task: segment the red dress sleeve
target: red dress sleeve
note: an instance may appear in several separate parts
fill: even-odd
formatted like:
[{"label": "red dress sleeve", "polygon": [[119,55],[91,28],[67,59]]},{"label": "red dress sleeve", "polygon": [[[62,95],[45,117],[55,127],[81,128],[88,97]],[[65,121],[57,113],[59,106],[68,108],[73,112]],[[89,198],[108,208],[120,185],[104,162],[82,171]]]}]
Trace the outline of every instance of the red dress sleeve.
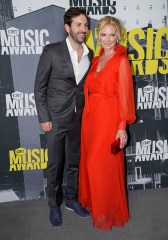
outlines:
[{"label": "red dress sleeve", "polygon": [[126,126],[126,124],[131,124],[135,121],[136,117],[135,114],[135,110],[134,93],[132,76],[131,69],[128,59],[126,55],[123,55],[120,62],[118,80],[119,78],[119,109],[118,113],[119,113],[118,119],[119,119],[118,129],[123,130],[125,130]]}]

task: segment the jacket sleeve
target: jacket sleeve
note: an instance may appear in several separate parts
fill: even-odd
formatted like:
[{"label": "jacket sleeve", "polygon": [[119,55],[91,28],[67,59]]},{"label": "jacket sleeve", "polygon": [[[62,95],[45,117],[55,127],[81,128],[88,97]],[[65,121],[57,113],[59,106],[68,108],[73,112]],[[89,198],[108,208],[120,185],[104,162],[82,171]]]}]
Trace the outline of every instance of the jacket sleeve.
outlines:
[{"label": "jacket sleeve", "polygon": [[135,114],[135,110],[134,93],[132,76],[131,69],[128,59],[126,55],[123,55],[122,59],[121,57],[121,60],[119,68],[119,112],[118,110],[119,116],[118,115],[119,122],[118,129],[123,130],[125,130],[126,126],[126,124],[131,124],[135,121],[136,117]]},{"label": "jacket sleeve", "polygon": [[50,77],[52,64],[51,66],[51,53],[49,47],[46,45],[44,48],[39,60],[39,61],[36,74],[34,89],[35,99],[36,105],[39,121],[41,123],[51,121],[51,119],[48,111],[47,100],[47,92],[48,84]]}]

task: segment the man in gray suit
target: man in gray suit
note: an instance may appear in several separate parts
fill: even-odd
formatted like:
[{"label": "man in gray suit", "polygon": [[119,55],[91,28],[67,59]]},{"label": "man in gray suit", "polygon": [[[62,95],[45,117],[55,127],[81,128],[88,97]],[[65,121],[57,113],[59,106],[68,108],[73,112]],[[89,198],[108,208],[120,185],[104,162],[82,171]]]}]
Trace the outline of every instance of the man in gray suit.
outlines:
[{"label": "man in gray suit", "polygon": [[38,115],[41,128],[45,131],[48,149],[48,156],[49,158],[47,172],[48,202],[50,209],[50,222],[55,227],[59,227],[62,223],[62,217],[60,207],[63,201],[62,183],[63,179],[65,160],[66,156],[66,169],[65,174],[66,178],[65,201],[65,207],[72,210],[82,217],[87,217],[90,215],[88,211],[82,207],[78,201],[78,170],[80,150],[80,142],[81,118],[84,102],[83,87],[85,78],[90,66],[92,57],[92,51],[87,48],[84,42],[88,29],[88,20],[84,9],[72,7],[65,12],[64,19],[64,23],[65,29],[68,35],[64,41],[46,45],[40,58],[37,70],[35,84],[35,98]]}]

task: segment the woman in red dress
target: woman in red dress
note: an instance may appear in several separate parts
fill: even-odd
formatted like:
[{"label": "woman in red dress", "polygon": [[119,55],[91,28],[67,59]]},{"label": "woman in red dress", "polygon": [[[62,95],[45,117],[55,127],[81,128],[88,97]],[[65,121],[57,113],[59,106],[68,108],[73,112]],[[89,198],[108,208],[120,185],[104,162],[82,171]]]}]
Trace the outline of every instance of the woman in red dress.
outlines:
[{"label": "woman in red dress", "polygon": [[[98,21],[97,29],[98,39],[102,48],[99,56],[93,59],[92,66],[86,80],[84,88],[85,100],[85,104],[82,121],[82,131],[81,156],[79,174],[79,200],[83,207],[88,207],[92,215],[94,226],[105,230],[112,229],[113,226],[120,227],[124,225],[130,218],[128,210],[125,187],[124,153],[123,149],[127,142],[126,124],[132,124],[135,120],[135,114],[134,97],[132,77],[130,66],[126,52],[126,48],[118,44],[122,37],[122,26],[119,20],[110,16],[106,16]],[[114,140],[120,138],[120,145],[121,151],[116,154],[112,154],[111,149],[111,145]]]}]

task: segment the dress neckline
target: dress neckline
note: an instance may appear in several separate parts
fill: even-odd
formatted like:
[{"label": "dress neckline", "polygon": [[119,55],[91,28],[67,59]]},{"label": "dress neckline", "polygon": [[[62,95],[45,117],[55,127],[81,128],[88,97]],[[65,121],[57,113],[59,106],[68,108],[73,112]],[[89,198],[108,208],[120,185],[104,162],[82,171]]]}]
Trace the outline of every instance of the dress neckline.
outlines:
[{"label": "dress neckline", "polygon": [[108,64],[113,58],[115,54],[116,53],[114,53],[111,58],[108,59],[104,65],[103,68],[98,71],[97,70],[98,63],[100,55],[98,58],[98,61],[97,61],[94,73],[95,78],[96,77],[106,68]]},{"label": "dress neckline", "polygon": [[126,49],[126,47],[119,44],[116,44],[114,48],[114,52],[115,51],[112,57],[106,62],[104,66],[101,70],[97,72],[96,70],[97,70],[98,61],[100,56],[104,53],[104,49],[102,47],[100,50],[99,55],[97,59],[97,61],[95,65],[96,65],[96,68],[94,72],[94,77],[96,77],[100,74],[101,74],[102,71],[107,67],[108,63],[112,60],[115,55],[122,54],[126,54],[127,47]]}]

